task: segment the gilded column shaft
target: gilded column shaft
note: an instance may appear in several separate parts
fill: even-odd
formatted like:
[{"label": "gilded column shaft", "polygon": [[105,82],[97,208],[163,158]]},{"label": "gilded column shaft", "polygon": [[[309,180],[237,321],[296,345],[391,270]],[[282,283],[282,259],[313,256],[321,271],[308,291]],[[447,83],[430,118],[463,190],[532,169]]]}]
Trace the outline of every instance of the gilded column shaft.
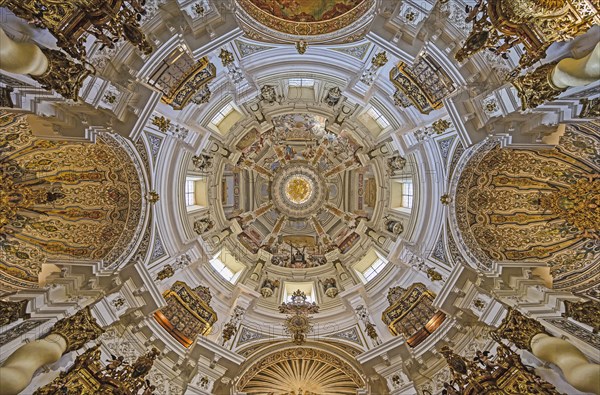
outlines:
[{"label": "gilded column shaft", "polygon": [[517,310],[510,308],[500,327],[494,332],[500,337],[512,342],[519,348],[528,350],[540,360],[553,363],[561,369],[568,383],[580,391],[600,394],[599,382],[600,384],[600,365],[591,363],[579,349],[567,341],[554,337],[547,333],[543,325],[537,321],[525,316]]},{"label": "gilded column shaft", "polygon": [[72,316],[59,320],[52,328],[49,335],[44,338],[24,345],[10,355],[0,368],[0,395],[15,395],[19,393],[29,385],[35,372],[40,368],[58,361],[64,353],[79,349],[87,342],[97,338],[103,331],[92,316],[88,306]]}]

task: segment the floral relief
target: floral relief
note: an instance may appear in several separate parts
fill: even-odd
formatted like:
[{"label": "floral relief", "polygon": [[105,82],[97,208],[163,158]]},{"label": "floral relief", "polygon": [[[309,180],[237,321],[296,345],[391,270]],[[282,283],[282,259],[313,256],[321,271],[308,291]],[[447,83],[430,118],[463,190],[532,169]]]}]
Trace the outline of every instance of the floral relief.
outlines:
[{"label": "floral relief", "polygon": [[5,113],[0,115],[0,182],[3,186],[0,197],[3,203],[0,213],[0,288],[12,289],[37,288],[37,277],[43,263],[49,258],[65,257],[92,260],[104,260],[110,264],[114,262],[130,244],[136,233],[142,210],[142,199],[141,186],[137,171],[127,152],[121,148],[120,143],[107,136],[98,135],[95,144],[44,140],[34,137],[27,116]]},{"label": "floral relief", "polygon": [[497,146],[484,148],[472,158],[459,179],[456,200],[456,214],[460,229],[471,251],[485,264],[485,259],[500,261],[545,261],[550,266],[555,288],[565,287],[571,289],[585,283],[585,289],[594,282],[592,274],[597,270],[599,253],[596,241],[600,238],[600,180],[598,176],[600,152],[600,123],[569,125],[556,148],[547,150],[508,149]]}]

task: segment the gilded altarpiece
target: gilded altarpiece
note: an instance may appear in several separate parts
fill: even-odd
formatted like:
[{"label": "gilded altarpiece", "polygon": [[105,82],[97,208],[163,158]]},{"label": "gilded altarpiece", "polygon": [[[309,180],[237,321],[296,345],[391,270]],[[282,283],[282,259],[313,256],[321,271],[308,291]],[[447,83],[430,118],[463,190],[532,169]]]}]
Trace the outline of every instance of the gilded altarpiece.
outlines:
[{"label": "gilded altarpiece", "polygon": [[432,111],[443,107],[443,99],[449,96],[456,88],[454,82],[450,77],[437,63],[430,55],[424,55],[416,59],[412,65],[401,62],[394,68],[390,69],[390,80],[397,89],[401,91],[403,96],[409,99],[416,108],[423,114],[428,114]]},{"label": "gilded altarpiece", "polygon": [[421,283],[415,283],[407,289],[396,287],[390,288],[388,294],[388,301],[391,305],[382,312],[382,320],[394,336],[400,335],[404,336],[409,346],[415,347],[428,337],[432,333],[437,329],[446,318],[444,313],[436,310],[433,306],[433,301],[436,295]]},{"label": "gilded altarpiece", "polygon": [[153,314],[156,320],[169,334],[186,347],[190,347],[193,343],[197,336],[209,334],[213,325],[217,320],[217,314],[210,306],[210,302],[212,298],[210,291],[207,287],[200,286],[193,289],[183,282],[177,280],[170,289],[163,294],[168,306]]},{"label": "gilded altarpiece", "polygon": [[129,247],[137,231],[142,213],[142,196],[139,176],[130,156],[121,146],[119,142],[106,135],[98,135],[95,143],[78,143],[40,139],[33,135],[27,116],[8,113],[0,113],[0,231],[0,288],[7,290],[34,288],[38,287],[38,275],[43,264],[53,260],[104,261],[107,266],[115,262]]},{"label": "gilded altarpiece", "polygon": [[503,149],[496,145],[484,147],[472,157],[462,173],[458,182],[456,197],[456,215],[460,231],[466,245],[482,265],[489,268],[494,261],[546,262],[550,268],[554,289],[585,290],[600,282],[600,177],[600,122],[568,126],[555,149],[543,150]]}]

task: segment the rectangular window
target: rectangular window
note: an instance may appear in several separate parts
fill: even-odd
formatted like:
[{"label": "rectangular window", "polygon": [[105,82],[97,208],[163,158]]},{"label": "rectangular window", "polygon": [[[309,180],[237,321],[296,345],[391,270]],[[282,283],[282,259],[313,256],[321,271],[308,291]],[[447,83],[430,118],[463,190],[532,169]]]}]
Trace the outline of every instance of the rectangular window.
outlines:
[{"label": "rectangular window", "polygon": [[389,122],[383,115],[380,111],[373,107],[371,107],[367,112],[368,115],[383,129],[384,129],[390,126]]},{"label": "rectangular window", "polygon": [[190,206],[195,205],[195,181],[191,180],[186,180],[185,187],[185,196],[186,206]]},{"label": "rectangular window", "polygon": [[244,268],[226,248],[224,248],[215,255],[210,261],[212,268],[223,278],[234,285],[242,273]]},{"label": "rectangular window", "polygon": [[374,278],[385,266],[385,262],[383,259],[379,258],[377,260],[362,273],[367,282]]},{"label": "rectangular window", "polygon": [[312,282],[304,282],[300,283],[296,282],[284,282],[282,302],[286,303],[292,301],[292,296],[295,291],[299,290],[305,293],[308,302],[316,302],[315,296],[314,283]]},{"label": "rectangular window", "polygon": [[305,88],[309,88],[314,87],[314,85],[315,81],[313,79],[297,78],[293,78],[288,80],[288,83],[289,87]]},{"label": "rectangular window", "polygon": [[231,103],[230,103],[225,106],[215,115],[211,121],[211,123],[217,126],[232,112],[234,111],[234,109]]},{"label": "rectangular window", "polygon": [[413,186],[412,181],[407,181],[409,182],[402,182],[402,204],[401,202],[402,207],[408,208],[412,208],[413,202]]},{"label": "rectangular window", "polygon": [[210,261],[213,268],[226,280],[230,282],[234,282],[232,281],[235,275],[235,273],[221,262],[218,258],[217,258]]}]

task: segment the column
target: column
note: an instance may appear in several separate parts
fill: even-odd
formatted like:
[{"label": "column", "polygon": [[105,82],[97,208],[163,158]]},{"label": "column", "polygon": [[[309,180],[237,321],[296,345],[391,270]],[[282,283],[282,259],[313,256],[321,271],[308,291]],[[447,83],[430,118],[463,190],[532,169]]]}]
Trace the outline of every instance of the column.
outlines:
[{"label": "column", "polygon": [[48,68],[48,60],[46,56],[36,44],[32,43],[17,43],[7,36],[2,28],[0,28],[0,68],[11,73],[36,75],[38,76],[44,74]]},{"label": "column", "polygon": [[495,333],[499,336],[513,343],[519,348],[528,350],[540,360],[557,365],[562,371],[568,383],[580,391],[599,394],[600,372],[600,365],[591,363],[579,349],[565,340],[549,335],[542,324],[535,320],[525,316],[517,310],[510,308],[507,315]]},{"label": "column", "polygon": [[517,89],[521,104],[522,109],[534,108],[547,102],[553,100],[570,87],[581,86],[589,84],[596,81],[600,78],[600,43],[598,43],[590,53],[581,59],[566,58],[556,62],[544,64],[536,69],[532,72],[515,78],[512,83]]},{"label": "column", "polygon": [[568,58],[563,59],[557,63],[551,74],[551,80],[554,85],[559,88],[563,88],[587,85],[597,81],[600,77],[600,42],[598,42],[592,51],[586,56],[580,59]]},{"label": "column", "polygon": [[0,326],[3,326],[18,320],[22,318],[28,318],[28,315],[26,311],[28,302],[28,300],[24,300],[16,302],[8,301],[0,301]]},{"label": "column", "polygon": [[0,368],[0,395],[15,395],[19,393],[29,385],[35,372],[40,368],[46,365],[51,364],[59,360],[63,354],[79,349],[86,343],[99,337],[103,331],[91,314],[90,308],[86,307],[72,316],[59,320],[52,328],[49,335],[39,340],[24,345],[9,356]]}]

